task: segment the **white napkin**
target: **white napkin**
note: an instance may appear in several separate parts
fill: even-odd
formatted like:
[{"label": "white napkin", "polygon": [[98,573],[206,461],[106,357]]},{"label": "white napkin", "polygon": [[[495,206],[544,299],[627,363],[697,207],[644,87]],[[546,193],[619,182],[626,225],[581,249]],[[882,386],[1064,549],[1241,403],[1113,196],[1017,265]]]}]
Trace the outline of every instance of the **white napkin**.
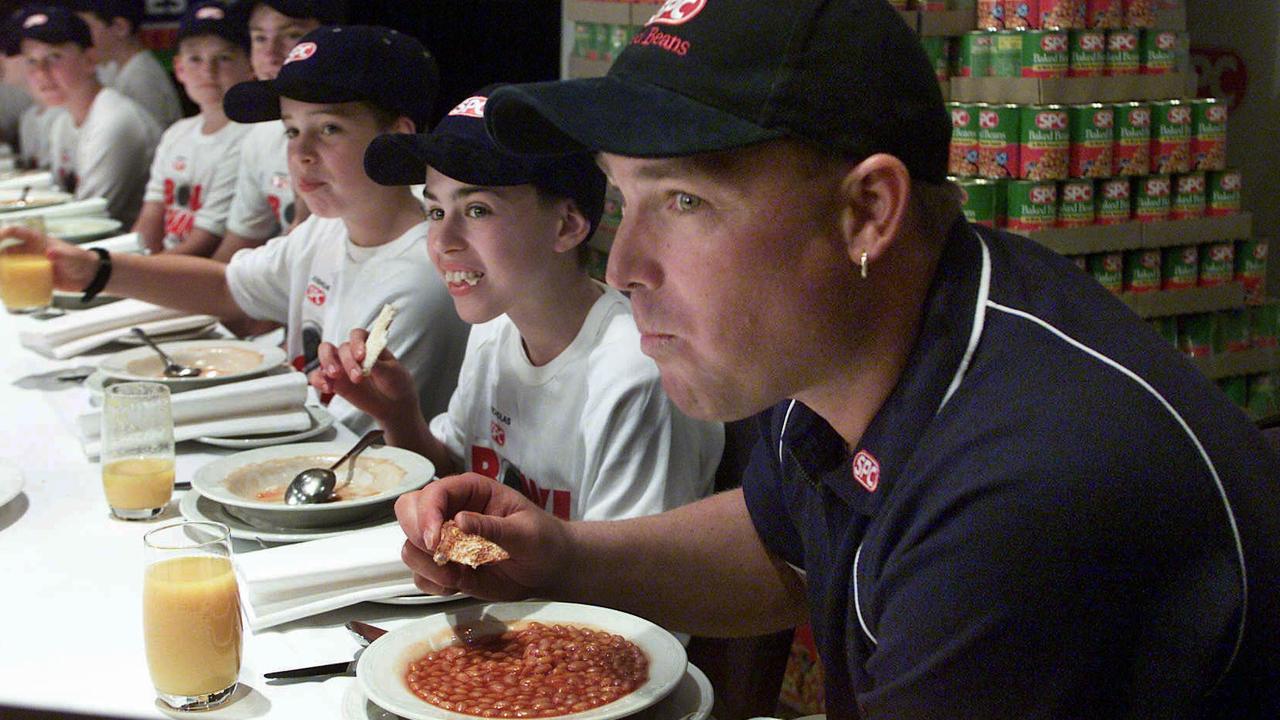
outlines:
[{"label": "white napkin", "polygon": [[27,173],[6,179],[0,179],[0,189],[21,189],[25,187],[31,187],[34,189],[51,187],[53,183],[53,177],[51,172],[45,171],[40,172]]},{"label": "white napkin", "polygon": [[405,537],[398,523],[385,525],[313,541],[264,549],[236,555],[235,560],[242,602],[251,627],[258,630],[364,601],[417,593],[410,570],[402,563],[400,556]]},{"label": "white napkin", "polygon": [[8,212],[4,214],[5,219],[11,219],[37,216],[52,217],[105,215],[107,206],[107,201],[101,197],[82,200],[76,200],[61,204]]},{"label": "white napkin", "polygon": [[[216,322],[216,318],[206,315],[190,315],[180,311],[132,299],[127,299],[85,310],[67,314],[51,320],[37,320],[30,318],[19,318],[19,339],[22,345],[45,355],[61,359],[73,356],[129,334],[130,328],[137,325],[150,333],[161,333],[194,328]],[[147,324],[162,320],[176,321],[161,327]]]},{"label": "white napkin", "polygon": [[126,253],[139,254],[143,252],[140,235],[136,231],[85,243],[79,246],[86,249],[95,248],[101,248],[113,253]]}]

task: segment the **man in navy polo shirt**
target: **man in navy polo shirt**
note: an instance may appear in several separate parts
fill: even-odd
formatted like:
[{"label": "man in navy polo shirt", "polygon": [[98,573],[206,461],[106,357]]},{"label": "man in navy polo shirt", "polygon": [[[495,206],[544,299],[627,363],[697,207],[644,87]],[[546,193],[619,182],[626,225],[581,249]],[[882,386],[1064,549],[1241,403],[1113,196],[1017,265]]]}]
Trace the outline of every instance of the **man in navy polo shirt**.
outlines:
[{"label": "man in navy polo shirt", "polygon": [[[1280,464],[1243,413],[1123,305],[1065,260],[1019,237],[973,228],[961,220],[955,187],[944,180],[950,126],[929,63],[915,36],[883,0],[775,2],[668,0],[634,38],[605,78],[516,86],[495,92],[485,109],[489,130],[502,145],[531,154],[593,148],[627,206],[610,257],[609,282],[630,292],[645,351],[657,360],[667,393],[692,416],[733,420],[756,413],[760,436],[742,488],[658,516],[614,523],[561,523],[505,489],[475,475],[447,478],[397,502],[407,538],[404,555],[423,591],[508,599],[532,595],[612,605],[697,634],[755,634],[811,621],[826,671],[828,715],[834,718],[1277,717],[1280,713]],[[507,548],[512,559],[475,569],[431,561],[440,523],[450,518]]]}]

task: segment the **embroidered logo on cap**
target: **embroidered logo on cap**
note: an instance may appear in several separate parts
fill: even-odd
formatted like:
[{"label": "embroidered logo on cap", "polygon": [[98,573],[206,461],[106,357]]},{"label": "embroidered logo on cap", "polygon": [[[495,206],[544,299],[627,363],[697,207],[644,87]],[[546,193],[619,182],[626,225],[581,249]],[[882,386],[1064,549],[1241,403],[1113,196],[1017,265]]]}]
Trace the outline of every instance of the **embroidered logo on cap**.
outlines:
[{"label": "embroidered logo on cap", "polygon": [[852,470],[854,478],[869,492],[875,492],[878,486],[880,475],[880,467],[878,462],[867,450],[860,450],[852,460]]},{"label": "embroidered logo on cap", "polygon": [[484,117],[483,113],[487,98],[482,96],[473,96],[460,103],[448,113],[452,116],[456,115],[481,119]]},{"label": "embroidered logo on cap", "polygon": [[289,52],[283,64],[288,64],[293,62],[305,60],[311,57],[315,54],[317,47],[314,42],[304,42],[297,45]]},{"label": "embroidered logo on cap", "polygon": [[42,13],[38,13],[32,15],[23,22],[23,28],[30,28],[46,24],[49,20],[48,16]]},{"label": "embroidered logo on cap", "polygon": [[225,18],[225,13],[221,8],[214,6],[205,6],[196,11],[195,18],[199,20],[221,20]]},{"label": "embroidered logo on cap", "polygon": [[666,0],[656,13],[652,16],[646,24],[664,24],[677,25],[682,24],[694,18],[707,5],[707,0]]}]

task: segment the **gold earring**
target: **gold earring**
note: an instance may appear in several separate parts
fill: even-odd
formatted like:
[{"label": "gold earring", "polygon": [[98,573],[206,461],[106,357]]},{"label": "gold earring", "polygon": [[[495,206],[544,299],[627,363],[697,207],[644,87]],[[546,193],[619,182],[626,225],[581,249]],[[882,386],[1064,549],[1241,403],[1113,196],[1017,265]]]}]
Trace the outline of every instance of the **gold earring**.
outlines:
[{"label": "gold earring", "polygon": [[868,278],[868,255],[865,251],[861,253],[860,264],[860,274],[863,279]]}]

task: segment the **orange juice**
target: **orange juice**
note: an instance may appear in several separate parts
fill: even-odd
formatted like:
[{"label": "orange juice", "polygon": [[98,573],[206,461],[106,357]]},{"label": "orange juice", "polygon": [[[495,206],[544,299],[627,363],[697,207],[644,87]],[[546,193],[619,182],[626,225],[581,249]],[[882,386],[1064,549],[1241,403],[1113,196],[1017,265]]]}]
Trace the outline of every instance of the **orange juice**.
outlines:
[{"label": "orange juice", "polygon": [[103,480],[105,493],[110,507],[123,510],[160,508],[167,504],[171,496],[175,475],[174,459],[170,458],[142,457],[120,459],[106,463],[103,467]]},{"label": "orange juice", "polygon": [[146,567],[143,593],[144,625],[147,659],[154,686],[159,692],[181,696],[198,696],[222,691],[236,682],[240,666],[242,638],[239,601],[235,576],[229,558],[205,555],[169,558]]},{"label": "orange juice", "polygon": [[53,276],[52,264],[45,256],[37,254],[9,252],[0,254],[0,299],[7,308],[14,311],[37,309],[46,307],[52,302]]}]

